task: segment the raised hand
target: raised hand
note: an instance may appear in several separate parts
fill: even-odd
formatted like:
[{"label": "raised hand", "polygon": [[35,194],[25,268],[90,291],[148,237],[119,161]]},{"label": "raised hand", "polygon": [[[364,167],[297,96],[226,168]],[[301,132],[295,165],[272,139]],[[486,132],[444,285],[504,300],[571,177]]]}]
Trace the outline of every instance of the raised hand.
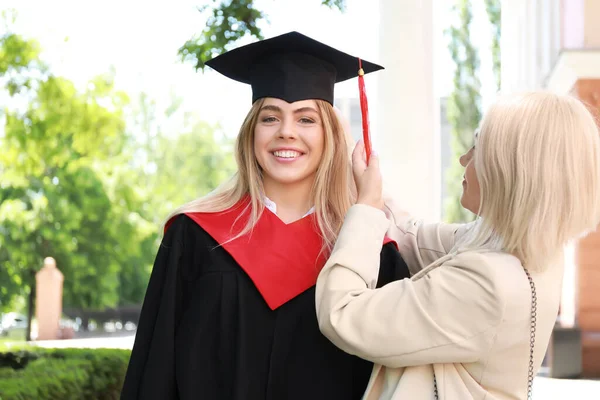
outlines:
[{"label": "raised hand", "polygon": [[365,148],[362,140],[360,140],[355,147],[352,156],[352,167],[354,179],[357,189],[358,194],[357,199],[357,204],[363,204],[382,209],[384,205],[382,190],[382,179],[379,164],[379,157],[373,152],[371,155],[369,165],[367,165]]}]

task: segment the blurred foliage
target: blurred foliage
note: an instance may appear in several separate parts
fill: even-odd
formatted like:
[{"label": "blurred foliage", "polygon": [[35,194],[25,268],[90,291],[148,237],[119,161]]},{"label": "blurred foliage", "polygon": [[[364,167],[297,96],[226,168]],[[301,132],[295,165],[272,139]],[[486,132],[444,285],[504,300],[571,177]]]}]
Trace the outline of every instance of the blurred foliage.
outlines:
[{"label": "blurred foliage", "polygon": [[114,349],[48,349],[36,348],[25,351],[0,353],[0,398],[4,400],[15,400],[34,399],[38,400],[73,399],[91,399],[104,400],[115,399],[119,397],[124,380],[130,355],[130,350]]},{"label": "blurred foliage", "polygon": [[493,69],[496,81],[496,86],[499,90],[501,86],[501,54],[500,49],[501,27],[501,0],[485,0],[486,10],[492,29],[492,49]]},{"label": "blurred foliage", "polygon": [[[0,97],[4,105],[0,112],[0,280],[0,310],[19,304],[29,291],[33,273],[39,269],[46,256],[54,257],[64,276],[64,307],[100,308],[142,302],[161,231],[160,224],[172,208],[210,191],[234,171],[234,164],[228,141],[215,140],[215,128],[190,115],[181,134],[162,131],[155,120],[158,110],[140,107],[138,103],[151,104],[146,95],[133,103],[128,95],[114,88],[114,71],[92,79],[84,90],[79,90],[66,78],[53,75],[40,58],[40,45],[34,40],[25,38],[11,31],[10,16],[4,15],[5,31],[0,37]],[[175,100],[163,114],[167,118],[179,109],[181,102]]]},{"label": "blurred foliage", "polygon": [[[468,222],[473,220],[475,215],[461,206],[462,184],[464,169],[459,162],[459,157],[467,151],[473,145],[474,133],[479,125],[482,116],[481,107],[481,83],[478,75],[480,64],[478,53],[471,40],[472,4],[470,0],[456,0],[452,10],[455,22],[446,30],[446,34],[450,41],[449,48],[451,55],[456,67],[453,78],[454,88],[449,98],[447,111],[451,129],[451,143],[453,155],[450,166],[447,171],[448,196],[445,200],[445,221],[450,222]],[[500,30],[500,0],[486,0],[486,6],[487,14],[493,29],[492,46],[492,53],[494,73],[498,87],[500,83],[500,54],[499,50]]]},{"label": "blurred foliage", "polygon": [[[196,70],[203,70],[206,62],[214,57],[227,51],[237,41],[247,36],[257,39],[263,39],[262,33],[259,23],[268,19],[264,12],[256,8],[254,0],[222,0],[217,6],[217,0],[212,0],[212,4],[199,7],[201,13],[207,12],[208,16],[205,27],[200,33],[189,40],[179,49],[178,53],[183,60],[193,62]],[[322,4],[330,8],[335,8],[341,11],[345,10],[346,0],[321,0]]]}]

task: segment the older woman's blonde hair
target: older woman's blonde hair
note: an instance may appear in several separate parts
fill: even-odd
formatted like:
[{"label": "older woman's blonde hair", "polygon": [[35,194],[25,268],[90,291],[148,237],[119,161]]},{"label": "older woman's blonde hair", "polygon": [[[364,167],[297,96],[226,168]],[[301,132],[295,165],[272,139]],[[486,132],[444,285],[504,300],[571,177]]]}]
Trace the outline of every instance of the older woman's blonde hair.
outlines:
[{"label": "older woman's blonde hair", "polygon": [[535,92],[504,97],[490,108],[482,122],[474,150],[474,164],[480,187],[481,198],[479,217],[470,236],[472,245],[498,247],[518,257],[527,269],[541,270],[559,259],[564,247],[568,242],[596,229],[600,221],[600,141],[598,127],[592,115],[580,101],[572,97],[545,92]]},{"label": "older woman's blonde hair", "polygon": [[[347,137],[333,107],[323,100],[315,100],[322,121],[325,139],[323,153],[312,189],[312,196],[317,224],[324,243],[323,249],[330,252],[341,228],[346,212],[354,201],[354,195],[351,185],[352,181],[349,160]],[[249,232],[255,225],[265,208],[264,200],[265,196],[261,169],[257,161],[254,150],[254,134],[260,112],[265,99],[259,99],[253,104],[242,125],[236,141],[235,154],[238,170],[231,179],[207,195],[182,206],[169,215],[166,221],[179,214],[191,212],[218,212],[226,210],[234,206],[247,196],[250,200],[250,218],[246,226],[239,232],[232,235],[232,240]]]}]

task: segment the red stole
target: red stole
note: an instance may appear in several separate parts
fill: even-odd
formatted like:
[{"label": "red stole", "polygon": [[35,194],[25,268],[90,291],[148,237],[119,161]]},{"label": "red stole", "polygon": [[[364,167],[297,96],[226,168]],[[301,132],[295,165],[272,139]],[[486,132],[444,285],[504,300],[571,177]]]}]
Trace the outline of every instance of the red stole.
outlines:
[{"label": "red stole", "polygon": [[[248,233],[234,240],[229,240],[240,232],[247,223],[250,216],[250,208],[245,208],[246,202],[242,202],[226,211],[214,213],[185,213],[193,220],[230,254],[250,278],[270,308],[274,310],[302,293],[316,284],[317,276],[327,260],[327,254],[322,252],[323,243],[315,220],[314,213],[294,222],[286,224],[273,213],[265,208],[261,216],[252,230]],[[394,242],[386,237],[383,244]]]}]

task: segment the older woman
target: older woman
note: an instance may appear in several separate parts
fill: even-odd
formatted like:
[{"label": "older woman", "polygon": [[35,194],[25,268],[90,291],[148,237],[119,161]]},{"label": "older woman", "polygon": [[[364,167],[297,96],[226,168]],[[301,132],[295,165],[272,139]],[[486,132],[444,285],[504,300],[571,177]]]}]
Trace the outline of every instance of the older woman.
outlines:
[{"label": "older woman", "polygon": [[[356,147],[353,157],[353,169],[358,191],[358,203],[349,210],[335,247],[317,281],[316,304],[320,329],[339,348],[375,363],[364,399],[525,399],[531,390],[531,382],[543,359],[558,311],[563,271],[561,261],[563,247],[570,241],[596,228],[600,220],[600,140],[596,123],[584,105],[574,98],[541,92],[506,97],[492,106],[482,122],[473,147],[460,160],[465,169],[461,204],[479,217],[469,225],[426,224],[412,219],[383,200],[377,156],[366,166],[361,143]],[[412,277],[376,289],[382,238],[387,233],[398,242],[401,254],[411,270]]]}]

